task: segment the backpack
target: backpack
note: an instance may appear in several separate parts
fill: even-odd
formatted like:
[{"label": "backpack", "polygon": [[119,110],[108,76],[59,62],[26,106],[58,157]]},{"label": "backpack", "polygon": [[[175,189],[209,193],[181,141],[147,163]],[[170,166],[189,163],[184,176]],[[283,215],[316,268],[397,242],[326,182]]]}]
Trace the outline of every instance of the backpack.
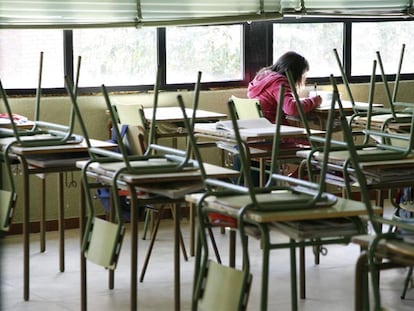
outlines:
[{"label": "backpack", "polygon": [[[394,211],[393,217],[395,220],[407,223],[412,223],[414,226],[414,187],[406,187],[401,189],[400,189],[395,198],[397,207]],[[397,231],[405,241],[414,242],[414,232],[400,229],[396,228]]]},{"label": "backpack", "polygon": [[[140,127],[136,126],[129,125],[123,124],[119,124],[121,137],[123,142],[127,149],[128,154],[143,154],[143,140],[141,140],[141,131]],[[98,188],[96,192],[96,196],[99,200],[103,207],[108,214],[110,211],[110,189],[106,188]],[[126,191],[119,191],[120,196],[120,200],[122,212],[122,218],[127,221],[131,220],[130,219],[130,200]],[[112,127],[111,132],[111,137],[108,141],[116,144],[117,141],[115,132]],[[138,139],[138,143],[135,141],[133,141],[134,134]],[[115,148],[115,151],[119,152],[119,148],[117,151]]]}]

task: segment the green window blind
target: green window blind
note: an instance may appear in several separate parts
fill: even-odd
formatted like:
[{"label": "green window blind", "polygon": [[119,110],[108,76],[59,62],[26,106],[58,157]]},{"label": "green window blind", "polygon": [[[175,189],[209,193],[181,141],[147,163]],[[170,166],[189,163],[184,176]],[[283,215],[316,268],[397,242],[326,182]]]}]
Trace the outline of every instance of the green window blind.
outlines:
[{"label": "green window blind", "polygon": [[90,27],[160,26],[167,25],[207,24],[254,20],[259,19],[273,19],[282,17],[281,12],[280,0],[184,0],[180,1],[164,0],[0,0],[0,27],[5,28],[67,28]]},{"label": "green window blind", "polygon": [[389,15],[402,14],[407,15],[411,13],[413,2],[413,0],[392,0],[394,1],[386,0],[281,0],[282,12],[286,13],[293,12],[297,12],[314,14],[347,15],[370,15],[374,16],[379,15]]}]

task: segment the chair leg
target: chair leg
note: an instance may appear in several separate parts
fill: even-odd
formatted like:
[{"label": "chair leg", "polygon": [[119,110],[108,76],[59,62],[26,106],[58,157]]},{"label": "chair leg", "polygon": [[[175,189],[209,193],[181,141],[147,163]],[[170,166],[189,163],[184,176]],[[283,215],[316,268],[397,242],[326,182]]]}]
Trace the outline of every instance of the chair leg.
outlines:
[{"label": "chair leg", "polygon": [[236,260],[236,231],[232,229],[231,228],[229,235],[229,265],[230,267],[235,268]]},{"label": "chair leg", "polygon": [[153,229],[149,246],[144,262],[141,272],[139,281],[143,283],[143,281],[152,251],[154,245],[158,230],[161,219],[163,215],[164,210],[164,206],[161,206],[158,213],[158,217],[156,221],[155,226]]},{"label": "chair leg", "polygon": [[299,271],[300,291],[300,297],[301,299],[305,299],[306,297],[306,279],[305,260],[305,247],[300,247],[299,250],[299,266],[300,264]]},{"label": "chair leg", "polygon": [[45,201],[46,195],[46,186],[45,177],[41,178],[41,200],[40,219],[41,219],[40,224],[40,252],[43,252],[42,253],[46,251],[46,199]]},{"label": "chair leg", "polygon": [[413,275],[413,266],[410,266],[407,275],[404,282],[404,288],[401,297],[401,299],[405,299],[406,292],[407,292],[410,281]]},{"label": "chair leg", "polygon": [[[154,245],[158,231],[161,219],[163,218],[164,208],[164,206],[161,206],[158,212],[158,216],[154,225],[154,227],[152,231],[151,238],[147,253],[144,262],[141,272],[139,282],[143,282],[145,275],[147,269]],[[180,246],[182,250],[185,261],[188,261],[188,256],[186,250],[184,241],[181,230],[180,231]],[[176,206],[172,206],[171,208],[177,208]],[[171,214],[174,215],[174,213]]]},{"label": "chair leg", "polygon": [[[188,256],[187,254],[185,245],[181,229],[179,229],[180,240],[180,244],[183,254],[183,258],[184,256],[185,261],[188,261]],[[171,209],[176,208],[181,208],[174,205],[173,206],[172,204]],[[172,211],[173,218],[175,213]],[[175,219],[172,220],[176,221],[175,220]]]},{"label": "chair leg", "polygon": [[[216,257],[218,263],[220,264],[222,263],[220,255],[218,251],[218,249],[216,241],[214,237],[213,231],[212,231],[211,227],[208,227],[207,230],[210,237],[211,243],[212,243],[212,247]],[[222,229],[221,227],[220,229]]]}]

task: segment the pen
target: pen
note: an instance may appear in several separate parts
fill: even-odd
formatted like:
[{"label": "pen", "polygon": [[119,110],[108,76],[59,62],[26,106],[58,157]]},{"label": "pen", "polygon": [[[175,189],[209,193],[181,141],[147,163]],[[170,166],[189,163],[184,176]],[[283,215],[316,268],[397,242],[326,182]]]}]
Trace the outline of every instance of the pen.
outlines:
[{"label": "pen", "polygon": [[317,84],[315,81],[314,86],[314,91],[316,97],[317,95]]}]

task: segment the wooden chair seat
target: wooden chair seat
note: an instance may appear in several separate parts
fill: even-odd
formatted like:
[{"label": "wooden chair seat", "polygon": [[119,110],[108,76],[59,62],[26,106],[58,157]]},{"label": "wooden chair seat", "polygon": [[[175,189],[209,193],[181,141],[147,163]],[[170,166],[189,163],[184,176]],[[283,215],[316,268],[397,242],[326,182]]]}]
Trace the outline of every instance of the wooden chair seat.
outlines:
[{"label": "wooden chair seat", "polygon": [[298,241],[308,239],[318,239],[337,236],[347,236],[351,237],[360,233],[360,227],[350,218],[336,218],[332,219],[319,220],[305,221],[295,221],[274,223],[273,227],[282,232],[291,238]]}]

